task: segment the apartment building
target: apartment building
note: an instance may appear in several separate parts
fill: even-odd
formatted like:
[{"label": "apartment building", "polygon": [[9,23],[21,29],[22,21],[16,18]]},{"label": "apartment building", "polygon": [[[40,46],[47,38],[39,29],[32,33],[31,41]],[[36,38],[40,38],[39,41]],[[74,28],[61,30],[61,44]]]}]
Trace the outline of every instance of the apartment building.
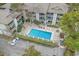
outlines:
[{"label": "apartment building", "polygon": [[[26,10],[26,18],[28,18],[27,14],[28,16],[28,12],[32,13],[31,14],[31,18],[34,20],[37,20],[42,22],[48,25],[55,25],[59,22],[60,18],[64,15],[63,14],[67,13],[68,9],[69,6],[67,4],[63,3],[28,3],[24,4],[24,9],[29,11],[27,12]],[[23,23],[24,23],[24,18],[22,14],[23,13],[18,12],[20,13],[16,12],[14,12],[10,9],[10,5],[12,4],[7,3],[9,4],[6,4],[0,7],[0,24],[5,24],[11,32],[14,32],[12,33],[16,32],[17,28],[16,30],[16,26],[19,30],[21,28]],[[17,31],[20,32],[20,31],[21,30]]]},{"label": "apartment building", "polygon": [[32,12],[32,19],[44,22],[45,23],[48,25],[54,25],[58,23],[60,19],[63,15],[65,13],[67,13],[68,9],[68,5],[64,3],[27,3],[26,5],[25,3],[25,8],[30,12]]},{"label": "apartment building", "polygon": [[[22,28],[22,24],[24,23],[24,19],[21,13],[11,11],[9,8],[1,8],[0,11],[0,20],[1,28],[0,26],[1,31],[0,32],[3,31],[4,31],[12,33],[16,32],[16,28],[18,33],[19,31],[20,33],[20,30],[17,30]],[[3,30],[2,28],[6,27],[4,28],[7,28]],[[16,27],[17,25],[17,28]]]}]

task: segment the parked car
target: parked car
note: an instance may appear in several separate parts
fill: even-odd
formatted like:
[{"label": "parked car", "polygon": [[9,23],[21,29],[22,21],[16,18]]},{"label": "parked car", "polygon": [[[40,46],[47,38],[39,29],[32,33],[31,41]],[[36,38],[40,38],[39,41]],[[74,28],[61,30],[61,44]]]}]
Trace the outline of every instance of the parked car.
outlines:
[{"label": "parked car", "polygon": [[17,38],[13,39],[10,43],[10,45],[15,45],[16,43],[19,39],[20,38]]}]

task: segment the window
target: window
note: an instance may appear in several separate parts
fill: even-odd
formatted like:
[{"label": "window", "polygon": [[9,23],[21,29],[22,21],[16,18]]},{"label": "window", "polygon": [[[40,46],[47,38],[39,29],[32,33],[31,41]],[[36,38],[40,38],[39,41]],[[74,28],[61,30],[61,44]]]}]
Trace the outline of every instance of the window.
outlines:
[{"label": "window", "polygon": [[41,20],[45,20],[45,14],[43,13],[39,13],[39,19]]},{"label": "window", "polygon": [[43,17],[38,18],[44,20],[46,19]]},{"label": "window", "polygon": [[61,20],[59,19],[64,15],[62,14],[57,14],[57,20]]},{"label": "window", "polygon": [[47,15],[47,19],[52,19],[52,17],[48,16]]},{"label": "window", "polygon": [[46,15],[43,13],[39,13],[39,15]]},{"label": "window", "polygon": [[32,19],[36,19],[36,13],[34,12],[32,12]]},{"label": "window", "polygon": [[50,14],[53,15],[53,13]]},{"label": "window", "polygon": [[10,30],[11,30],[15,27],[14,23],[11,27],[10,25]]},{"label": "window", "polygon": [[13,23],[13,19],[12,21],[7,25],[11,25]]},{"label": "window", "polygon": [[53,13],[49,13],[48,11],[47,16],[48,21],[49,20],[52,20],[53,18]]},{"label": "window", "polygon": [[51,15],[52,17],[53,13],[51,13],[47,12],[47,15]]},{"label": "window", "polygon": [[32,14],[35,14],[35,12],[32,12]]},{"label": "window", "polygon": [[63,16],[63,14],[62,14],[58,14],[56,15]]},{"label": "window", "polygon": [[49,11],[48,13],[47,11],[47,15],[50,15]]},{"label": "window", "polygon": [[13,20],[8,24],[11,31],[14,27],[15,27],[14,22]]}]

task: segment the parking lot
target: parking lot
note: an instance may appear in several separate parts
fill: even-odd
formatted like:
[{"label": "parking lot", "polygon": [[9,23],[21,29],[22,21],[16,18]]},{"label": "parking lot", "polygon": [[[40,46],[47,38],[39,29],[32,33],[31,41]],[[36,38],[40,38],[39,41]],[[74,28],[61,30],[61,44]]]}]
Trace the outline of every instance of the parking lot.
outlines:
[{"label": "parking lot", "polygon": [[[27,47],[24,48],[23,46],[25,46],[21,44],[20,46],[16,45],[15,46],[11,46],[5,39],[0,38],[0,50],[5,53],[6,56],[19,56],[23,54],[24,53],[24,49]],[[18,43],[18,42],[17,41],[17,43]]]},{"label": "parking lot", "polygon": [[52,48],[44,46],[30,42],[21,40],[21,39],[16,42],[16,45],[13,46],[8,43],[5,39],[0,38],[0,47],[1,51],[3,51],[7,57],[7,55],[10,56],[19,56],[23,55],[25,49],[27,48],[28,50],[29,46],[33,46],[32,45],[36,47],[34,48],[40,52],[42,56],[53,56],[51,55],[62,56],[63,54],[65,49],[64,48],[60,48],[58,47]]}]

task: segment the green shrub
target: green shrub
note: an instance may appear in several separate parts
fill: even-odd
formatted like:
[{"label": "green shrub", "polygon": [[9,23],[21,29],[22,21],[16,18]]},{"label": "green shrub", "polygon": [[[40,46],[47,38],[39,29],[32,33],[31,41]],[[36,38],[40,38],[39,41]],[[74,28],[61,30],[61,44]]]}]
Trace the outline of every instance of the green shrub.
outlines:
[{"label": "green shrub", "polygon": [[42,54],[33,47],[35,46],[31,46],[27,49],[25,49],[25,54],[24,52],[23,56],[40,56]]},{"label": "green shrub", "polygon": [[26,19],[26,22],[30,22],[30,19]]},{"label": "green shrub", "polygon": [[58,28],[60,26],[54,25],[48,25],[46,26],[51,27]]},{"label": "green shrub", "polygon": [[34,20],[33,22],[38,25],[42,24],[43,23],[37,20]]},{"label": "green shrub", "polygon": [[3,54],[0,50],[0,56],[4,56],[4,52]]},{"label": "green shrub", "polygon": [[4,53],[0,47],[0,56],[4,56]]},{"label": "green shrub", "polygon": [[56,43],[54,43],[51,41],[41,40],[43,39],[32,38],[30,37],[17,34],[16,36],[24,40],[37,43],[38,44],[44,45],[50,47],[55,47],[56,45]]},{"label": "green shrub", "polygon": [[75,52],[73,49],[73,51],[69,49],[66,49],[64,53],[64,56],[74,56]]}]

